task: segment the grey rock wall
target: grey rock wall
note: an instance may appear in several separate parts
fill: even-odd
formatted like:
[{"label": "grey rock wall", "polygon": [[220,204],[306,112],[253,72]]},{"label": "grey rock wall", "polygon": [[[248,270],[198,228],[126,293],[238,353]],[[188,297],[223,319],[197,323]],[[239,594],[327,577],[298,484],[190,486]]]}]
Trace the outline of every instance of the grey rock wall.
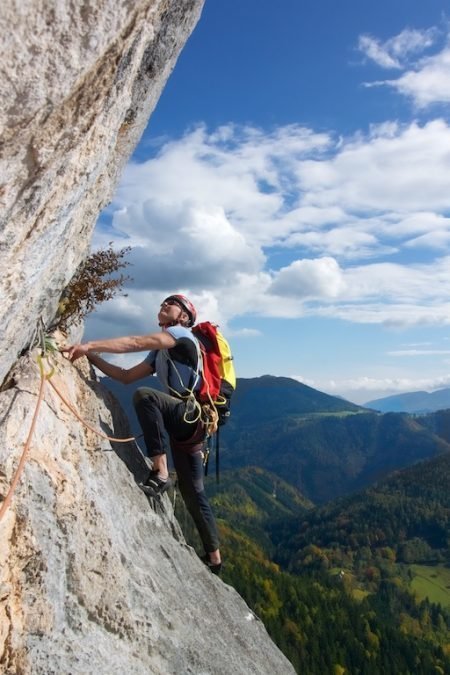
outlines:
[{"label": "grey rock wall", "polygon": [[[134,482],[148,470],[133,443],[122,445],[104,440],[82,425],[47,384],[25,470],[10,506],[0,524],[0,672],[10,675],[47,675],[51,673],[110,675],[120,674],[197,675],[289,675],[295,671],[271,641],[262,624],[234,590],[212,575],[183,540],[167,495],[162,507],[151,503]],[[39,387],[39,373],[34,354],[20,359],[12,374],[16,385],[0,394],[0,494],[5,497],[31,423]],[[52,381],[88,424],[122,439],[128,435],[125,421],[110,394],[99,384],[91,380],[87,363],[75,367],[58,355]]]},{"label": "grey rock wall", "polygon": [[[135,484],[148,470],[134,443],[110,443],[82,425],[47,382],[25,468],[10,506],[0,522],[0,672],[5,675],[94,674],[222,675],[251,674],[289,675],[295,671],[270,640],[263,626],[236,592],[211,574],[184,541],[167,496],[162,506],[149,502]],[[204,0],[9,0],[0,4],[0,305],[0,383],[10,372],[0,397],[0,509],[11,483],[33,418],[40,381],[35,352],[17,357],[28,344],[40,317],[46,322],[53,317],[60,294],[88,250],[94,222],[111,195],[121,168],[139,139],[181,49],[199,17]],[[91,378],[87,363],[74,367],[57,354],[52,380],[89,425],[120,438],[128,434],[126,422],[111,396]]]},{"label": "grey rock wall", "polygon": [[46,322],[53,317],[60,294],[89,248],[91,233],[99,212],[109,201],[120,171],[139,139],[180,51],[199,18],[203,0],[34,0],[8,0],[0,4],[0,209],[0,383],[31,336],[39,316]]}]

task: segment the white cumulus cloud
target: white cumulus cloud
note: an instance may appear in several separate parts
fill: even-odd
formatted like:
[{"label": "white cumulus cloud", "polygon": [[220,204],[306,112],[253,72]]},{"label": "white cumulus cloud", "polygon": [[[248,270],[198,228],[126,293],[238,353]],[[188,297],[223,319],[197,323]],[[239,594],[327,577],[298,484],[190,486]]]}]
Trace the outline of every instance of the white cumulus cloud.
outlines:
[{"label": "white cumulus cloud", "polygon": [[[107,304],[92,320],[102,328],[125,326],[124,315],[136,332],[148,330],[163,295],[176,291],[188,293],[209,316],[225,326],[232,318],[245,315],[284,317],[307,316],[341,317],[349,321],[400,325],[449,322],[450,261],[450,128],[443,119],[401,126],[392,121],[345,139],[291,124],[265,132],[260,129],[230,125],[209,132],[202,126],[162,145],[153,159],[127,165],[118,192],[96,231],[97,247],[115,239],[115,246],[131,245],[129,296]],[[408,258],[413,251],[414,264]]]},{"label": "white cumulus cloud", "polygon": [[383,83],[397,90],[399,93],[412,99],[415,105],[419,108],[425,108],[436,103],[450,103],[450,48],[446,48],[438,54],[424,59],[417,65],[416,69],[409,70],[396,80],[387,80]]},{"label": "white cumulus cloud", "polygon": [[335,298],[339,295],[345,286],[342,272],[336,260],[328,257],[312,260],[297,260],[287,267],[283,268],[276,274],[268,292],[275,295],[280,295],[288,298],[292,296],[299,299]]}]

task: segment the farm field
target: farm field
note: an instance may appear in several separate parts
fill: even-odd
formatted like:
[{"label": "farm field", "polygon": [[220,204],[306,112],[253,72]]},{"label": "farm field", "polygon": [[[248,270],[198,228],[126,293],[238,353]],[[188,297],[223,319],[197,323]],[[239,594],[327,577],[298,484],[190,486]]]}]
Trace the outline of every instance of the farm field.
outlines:
[{"label": "farm field", "polygon": [[428,598],[431,602],[438,603],[445,607],[450,607],[450,568],[442,565],[432,566],[416,565],[412,565],[411,569],[413,576],[411,587],[417,594],[420,600]]}]

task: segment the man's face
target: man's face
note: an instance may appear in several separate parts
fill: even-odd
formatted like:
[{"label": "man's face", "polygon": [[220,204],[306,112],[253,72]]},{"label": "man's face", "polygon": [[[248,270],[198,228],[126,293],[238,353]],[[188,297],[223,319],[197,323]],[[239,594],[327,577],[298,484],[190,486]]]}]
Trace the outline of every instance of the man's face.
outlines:
[{"label": "man's face", "polygon": [[185,322],[188,318],[187,314],[177,302],[172,299],[163,301],[161,305],[158,315],[158,320],[161,325],[165,325],[170,324],[176,322]]}]

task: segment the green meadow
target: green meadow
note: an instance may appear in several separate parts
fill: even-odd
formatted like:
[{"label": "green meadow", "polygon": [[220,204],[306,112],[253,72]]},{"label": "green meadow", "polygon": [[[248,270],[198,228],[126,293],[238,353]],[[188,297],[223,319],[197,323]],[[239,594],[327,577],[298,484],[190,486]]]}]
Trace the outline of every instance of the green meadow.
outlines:
[{"label": "green meadow", "polygon": [[421,600],[428,598],[431,602],[438,603],[445,607],[450,607],[450,568],[440,565],[435,566],[411,565],[411,570],[413,577],[411,584],[412,589],[416,592],[419,599]]}]

